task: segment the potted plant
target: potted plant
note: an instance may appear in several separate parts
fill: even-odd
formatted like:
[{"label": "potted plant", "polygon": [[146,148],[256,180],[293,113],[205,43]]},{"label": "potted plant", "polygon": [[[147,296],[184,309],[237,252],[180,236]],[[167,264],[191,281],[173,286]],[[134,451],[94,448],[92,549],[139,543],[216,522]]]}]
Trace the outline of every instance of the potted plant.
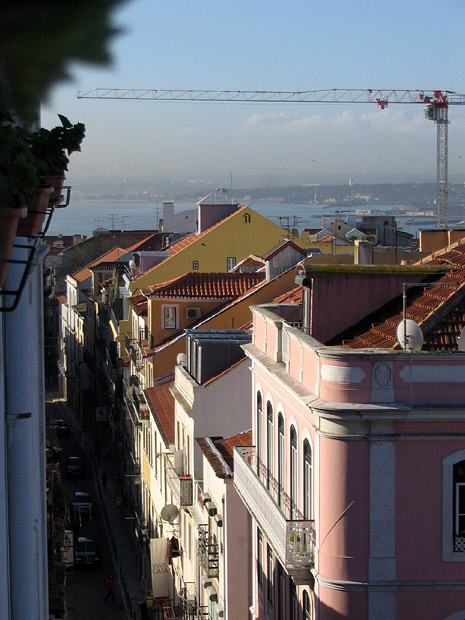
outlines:
[{"label": "potted plant", "polygon": [[60,201],[66,171],[68,170],[69,158],[72,153],[81,150],[81,144],[85,134],[85,125],[81,123],[72,124],[65,116],[58,114],[61,124],[50,130],[43,127],[30,135],[30,143],[33,154],[38,161],[40,178],[43,183],[52,186],[56,189],[49,198],[53,205]]},{"label": "potted plant", "polygon": [[0,287],[3,284],[17,231],[20,220],[26,217],[28,212],[27,205],[33,202],[36,188],[39,182],[38,167],[27,140],[27,132],[24,128],[15,125],[12,116],[6,108],[0,106],[0,143],[2,147],[0,154],[0,192],[2,208],[1,215],[0,238]]}]

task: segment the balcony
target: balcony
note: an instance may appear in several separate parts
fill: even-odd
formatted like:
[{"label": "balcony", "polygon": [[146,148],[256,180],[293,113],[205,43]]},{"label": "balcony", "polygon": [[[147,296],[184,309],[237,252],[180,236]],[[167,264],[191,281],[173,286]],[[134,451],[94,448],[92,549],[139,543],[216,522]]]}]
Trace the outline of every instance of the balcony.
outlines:
[{"label": "balcony", "polygon": [[125,346],[127,353],[130,357],[134,365],[138,369],[143,368],[143,354],[141,346],[137,340],[129,338],[128,334],[125,334]]},{"label": "balcony", "polygon": [[218,577],[219,573],[219,546],[213,536],[209,536],[208,525],[199,525],[198,554],[198,560],[200,565],[204,568],[205,574],[208,577]]},{"label": "balcony", "polygon": [[315,532],[314,521],[304,519],[302,514],[293,506],[289,497],[280,487],[278,483],[269,473],[267,469],[257,457],[254,447],[236,447],[234,458],[234,485],[241,497],[246,507],[257,523],[271,545],[278,559],[289,575],[293,577],[296,584],[307,583],[310,576],[310,570],[314,564]]},{"label": "balcony", "polygon": [[188,507],[193,505],[193,480],[191,475],[178,473],[181,468],[176,467],[172,459],[175,459],[175,455],[166,455],[165,463],[166,469],[167,481],[174,497],[180,507]]}]

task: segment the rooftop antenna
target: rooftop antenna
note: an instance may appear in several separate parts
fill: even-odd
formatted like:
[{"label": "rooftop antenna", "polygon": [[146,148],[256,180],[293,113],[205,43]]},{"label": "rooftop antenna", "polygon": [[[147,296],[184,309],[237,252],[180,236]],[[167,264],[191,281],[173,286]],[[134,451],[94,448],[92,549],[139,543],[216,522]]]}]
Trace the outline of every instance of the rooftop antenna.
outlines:
[{"label": "rooftop antenna", "polygon": [[108,215],[110,216],[109,217],[111,222],[111,226],[112,230],[114,230],[115,218],[117,214],[112,213]]}]

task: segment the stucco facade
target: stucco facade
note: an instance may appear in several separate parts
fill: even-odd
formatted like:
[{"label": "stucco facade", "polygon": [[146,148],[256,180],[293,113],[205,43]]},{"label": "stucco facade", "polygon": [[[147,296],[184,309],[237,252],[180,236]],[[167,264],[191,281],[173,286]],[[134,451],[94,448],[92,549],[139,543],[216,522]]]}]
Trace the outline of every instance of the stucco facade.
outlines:
[{"label": "stucco facade", "polygon": [[461,531],[461,491],[465,473],[461,464],[465,457],[465,353],[407,352],[382,349],[358,350],[326,346],[286,322],[286,307],[254,307],[254,343],[243,346],[252,362],[253,426],[253,448],[235,454],[235,485],[253,518],[253,618],[316,618],[320,620],[340,620],[344,618],[387,620],[410,618],[444,619],[460,612],[465,616],[465,556]]}]

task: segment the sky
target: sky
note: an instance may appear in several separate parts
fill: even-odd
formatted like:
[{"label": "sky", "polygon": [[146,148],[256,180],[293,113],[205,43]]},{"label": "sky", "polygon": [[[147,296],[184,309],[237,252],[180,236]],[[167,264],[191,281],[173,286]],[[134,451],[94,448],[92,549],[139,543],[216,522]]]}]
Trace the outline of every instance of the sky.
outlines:
[{"label": "sky", "polygon": [[[230,176],[301,176],[308,184],[352,178],[354,182],[434,181],[436,177],[436,125],[424,119],[422,105],[391,105],[383,111],[373,104],[297,104],[205,103],[77,99],[77,91],[87,92],[94,88],[249,90],[298,91],[332,89],[439,89],[465,93],[464,50],[465,1],[457,0],[393,0],[382,2],[375,0],[233,0],[128,0],[113,16],[114,23],[124,31],[111,42],[112,65],[102,67],[74,64],[69,67],[71,80],[55,85],[41,111],[42,126],[51,128],[58,123],[58,113],[87,126],[81,153],[72,154],[67,181],[141,177],[183,179],[198,179],[216,175],[229,182]],[[449,181],[465,182],[465,106],[452,106],[449,110]]]}]

